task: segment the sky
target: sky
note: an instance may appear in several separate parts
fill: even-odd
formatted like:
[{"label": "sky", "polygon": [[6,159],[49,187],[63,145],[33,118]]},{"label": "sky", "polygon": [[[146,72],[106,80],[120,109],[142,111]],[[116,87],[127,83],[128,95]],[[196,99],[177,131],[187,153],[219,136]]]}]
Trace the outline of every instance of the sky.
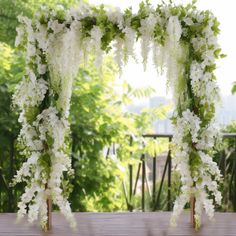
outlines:
[{"label": "sky", "polygon": [[[220,26],[221,32],[219,36],[219,43],[222,49],[222,52],[228,56],[217,61],[217,66],[216,73],[218,84],[221,90],[221,93],[223,96],[231,94],[232,83],[236,80],[236,75],[234,71],[236,64],[236,29],[235,25],[236,19],[236,0],[198,0],[196,4],[199,10],[211,10],[218,19],[221,25]],[[138,64],[133,61],[130,61],[123,71],[122,79],[126,80],[132,85],[136,87],[151,86],[155,86],[158,96],[166,96],[166,80],[165,76],[161,76],[157,74],[150,60],[150,62],[147,67],[147,70],[144,72],[142,64]],[[109,4],[124,9],[130,6],[136,11],[140,2],[139,0],[89,0],[90,3],[95,4]],[[174,3],[181,3],[186,4],[192,1],[188,0],[173,0]],[[160,0],[149,0],[154,6],[162,1]]]}]

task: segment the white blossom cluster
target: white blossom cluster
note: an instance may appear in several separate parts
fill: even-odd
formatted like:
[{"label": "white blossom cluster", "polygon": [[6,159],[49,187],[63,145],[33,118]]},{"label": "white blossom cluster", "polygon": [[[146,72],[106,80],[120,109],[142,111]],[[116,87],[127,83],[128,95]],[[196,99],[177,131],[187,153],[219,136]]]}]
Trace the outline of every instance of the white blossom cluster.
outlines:
[{"label": "white blossom cluster", "polygon": [[[214,137],[217,133],[211,125],[201,133],[201,120],[194,113],[189,110],[187,110],[182,113],[182,117],[178,118],[175,128],[172,142],[175,147],[175,154],[174,163],[181,176],[182,187],[180,196],[176,199],[172,216],[172,224],[175,224],[178,217],[191,197],[194,196],[196,200],[195,217],[197,224],[200,224],[203,207],[210,219],[214,214],[214,209],[213,200],[209,198],[207,191],[212,192],[217,204],[221,204],[221,194],[218,189],[218,183],[221,179],[221,175],[217,164],[213,161],[211,156],[204,152],[214,146]],[[190,153],[194,151],[200,160],[201,164],[194,173],[191,173],[189,164],[190,158]],[[190,146],[188,141],[186,141],[186,137],[190,138],[194,146],[194,149]]]},{"label": "white blossom cluster", "polygon": [[134,47],[136,36],[136,31],[131,28],[130,26],[126,26],[123,30],[123,31],[125,34],[125,39],[124,43],[125,51],[125,62],[127,62],[128,57],[132,57],[136,60],[135,54]]},{"label": "white blossom cluster", "polygon": [[91,31],[91,42],[90,46],[93,46],[95,49],[95,53],[96,57],[95,58],[94,63],[98,69],[99,68],[100,68],[102,64],[102,58],[103,52],[101,48],[101,39],[103,35],[103,34],[101,30],[98,26],[94,26]]},{"label": "white blossom cluster", "polygon": [[148,55],[150,50],[150,46],[151,42],[152,42],[154,29],[157,22],[157,19],[155,15],[151,13],[147,18],[141,20],[141,28],[140,26],[139,31],[141,34],[141,56],[142,54],[144,68],[145,68],[148,60]]},{"label": "white blossom cluster", "polygon": [[[219,100],[220,95],[219,94],[219,89],[215,80],[211,72],[206,72],[206,67],[211,65],[215,63],[215,58],[214,53],[219,47],[217,39],[212,29],[214,16],[208,22],[208,24],[203,31],[203,35],[193,38],[191,42],[195,51],[202,52],[201,62],[193,61],[191,65],[190,74],[192,88],[195,96],[199,98],[202,104],[210,104],[210,105],[215,103],[215,101]],[[200,21],[203,19],[199,19]]]},{"label": "white blossom cluster", "polygon": [[200,129],[201,120],[192,112],[188,109],[182,113],[182,117],[179,117],[177,120],[176,128],[174,132],[173,143],[177,145],[178,146],[182,146],[181,144],[184,137],[188,134],[192,135],[191,136],[192,141],[195,143],[198,141],[198,137]]},{"label": "white blossom cluster", "polygon": [[[28,215],[29,222],[32,222],[37,219],[40,213],[40,217],[42,226],[45,226],[47,219],[47,210],[44,209],[46,203],[46,199],[51,198],[54,204],[57,204],[72,226],[76,226],[70,209],[68,201],[61,196],[62,193],[61,184],[63,172],[72,172],[70,156],[66,155],[63,150],[65,141],[65,134],[68,129],[68,124],[67,120],[61,119],[58,118],[58,113],[55,107],[50,107],[37,116],[36,122],[35,120],[32,126],[23,124],[22,132],[20,137],[25,139],[25,145],[31,152],[31,154],[27,160],[22,166],[15,177],[15,182],[20,182],[30,177],[30,187],[27,187],[25,192],[22,196],[19,205],[18,217],[21,218],[26,214],[27,204],[32,203],[29,208]],[[46,152],[50,158],[51,165],[49,177],[38,163],[41,156],[45,154],[45,151],[43,145],[47,143],[48,137],[53,138],[53,142]],[[47,184],[47,190],[44,189]]]},{"label": "white blossom cluster", "polygon": [[164,48],[165,58],[167,70],[167,77],[171,87],[174,88],[176,85],[176,81],[178,81],[178,76],[180,75],[182,66],[178,61],[181,59],[182,55],[182,49],[179,43],[180,38],[182,33],[182,30],[180,22],[177,16],[170,16],[167,25],[167,32],[168,34]]},{"label": "white blossom cluster", "polygon": [[216,102],[215,101],[219,100],[219,89],[217,85],[215,80],[213,80],[212,75],[210,72],[204,72],[206,66],[205,63],[199,63],[195,61],[191,64],[191,68],[190,75],[192,88],[195,96],[199,98],[201,104],[213,104]]},{"label": "white blossom cluster", "polygon": [[[62,195],[63,192],[62,185],[63,172],[72,173],[70,156],[66,152],[65,138],[68,134],[69,130],[69,124],[67,120],[69,112],[69,106],[72,87],[72,79],[73,69],[67,72],[67,77],[63,74],[56,79],[56,74],[54,70],[52,72],[51,81],[46,81],[44,76],[47,72],[48,68],[39,50],[40,49],[47,53],[49,59],[54,36],[48,36],[47,30],[51,29],[58,35],[64,28],[56,21],[48,22],[48,29],[38,23],[37,28],[33,31],[32,22],[28,19],[21,16],[20,21],[24,24],[20,26],[19,35],[15,44],[21,44],[21,40],[27,37],[27,44],[26,49],[28,66],[27,71],[27,75],[17,87],[13,99],[14,104],[18,106],[21,112],[19,122],[23,125],[19,137],[19,142],[26,148],[22,153],[29,158],[27,160],[17,172],[14,179],[14,183],[25,181],[27,185],[19,203],[18,217],[19,219],[28,213],[28,221],[32,222],[40,218],[41,225],[45,229],[47,222],[47,199],[51,199],[53,203],[57,205],[73,228],[76,224],[71,211],[69,202]],[[42,103],[46,97],[55,92],[59,93],[57,103],[53,106],[46,107],[34,116],[34,113]],[[65,47],[66,43],[63,44],[65,51],[71,47]],[[67,41],[68,37],[61,40]],[[75,60],[75,58],[71,57],[70,60]],[[48,65],[51,70],[51,63]],[[34,64],[34,69],[30,66]],[[59,118],[59,112],[62,114]],[[53,86],[54,90],[50,87]]]},{"label": "white blossom cluster", "polygon": [[[181,176],[182,187],[180,196],[176,199],[172,217],[172,222],[174,225],[178,217],[191,197],[195,197],[196,201],[195,208],[195,219],[198,227],[201,223],[201,215],[204,208],[210,219],[214,217],[214,202],[212,198],[214,198],[216,204],[220,204],[222,196],[218,189],[218,184],[221,180],[221,175],[218,166],[212,159],[210,152],[214,146],[219,133],[217,128],[214,124],[214,117],[204,125],[201,120],[194,112],[187,109],[181,112],[181,115],[177,117],[173,139],[174,153],[174,158],[177,169]],[[189,76],[191,84],[191,88],[195,101],[199,102],[199,106],[204,106],[204,111],[203,115],[206,116],[211,112],[212,105],[214,107],[219,98],[219,89],[216,83],[215,78],[210,68],[215,66],[215,51],[219,49],[216,35],[212,29],[215,18],[210,13],[207,25],[199,35],[192,38],[191,42],[194,52],[201,57],[192,61],[190,67]],[[196,26],[201,24],[204,18],[201,13],[195,12],[193,16]],[[175,90],[175,99],[177,99],[177,104],[180,104],[181,98],[180,92],[184,93],[184,87],[181,87],[183,91]],[[184,21],[186,25],[194,25],[193,20],[187,17]],[[185,37],[187,30],[183,28],[182,33]],[[182,105],[184,108],[184,101],[182,100]]]},{"label": "white blossom cluster", "polygon": [[29,79],[23,78],[23,80],[18,84],[16,88],[16,92],[13,97],[14,103],[14,104],[18,106],[23,110],[24,106],[29,107],[33,107],[40,104],[43,100],[48,89],[47,82],[43,79],[42,78],[38,79],[37,80],[35,75],[32,71],[30,74],[29,72]]},{"label": "white blossom cluster", "polygon": [[117,23],[118,26],[120,30],[124,29],[125,22],[124,21],[123,13],[120,8],[116,7],[115,9],[108,9],[107,14],[107,16],[109,20],[110,21],[115,24]]}]

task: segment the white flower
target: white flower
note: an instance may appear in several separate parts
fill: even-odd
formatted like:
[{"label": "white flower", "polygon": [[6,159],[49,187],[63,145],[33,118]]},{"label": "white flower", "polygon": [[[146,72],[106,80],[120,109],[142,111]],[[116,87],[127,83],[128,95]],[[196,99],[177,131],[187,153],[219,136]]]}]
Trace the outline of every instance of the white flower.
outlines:
[{"label": "white flower", "polygon": [[211,220],[214,216],[214,209],[213,200],[211,199],[205,199],[203,203],[203,205],[205,209],[206,213]]},{"label": "white flower", "polygon": [[201,50],[202,47],[206,47],[207,45],[207,43],[206,38],[202,37],[198,37],[200,36],[193,38],[192,38],[191,42],[193,46],[193,47],[196,51]]},{"label": "white flower", "polygon": [[164,47],[165,51],[165,62],[167,69],[167,79],[168,83],[174,92],[174,100],[177,101],[178,99],[178,92],[175,92],[176,82],[183,72],[182,69],[182,64],[178,63],[180,62],[182,58],[182,52],[183,50],[179,42],[180,39],[182,34],[182,30],[181,25],[179,21],[178,16],[170,16],[167,23],[166,29],[167,35]]},{"label": "white flower", "polygon": [[31,204],[29,207],[28,216],[28,221],[31,223],[35,222],[34,221],[38,219],[38,217],[40,205],[36,202],[35,204]]},{"label": "white flower", "polygon": [[63,28],[64,30],[65,25],[58,22],[58,20],[50,20],[48,23],[48,28],[52,29],[54,31],[54,35],[55,34],[62,32]]},{"label": "white flower", "polygon": [[72,91],[73,78],[71,77],[69,78],[64,78],[61,83],[61,89],[59,95],[59,97],[57,101],[57,108],[62,112],[64,117],[68,118],[69,114],[70,104],[70,102]]},{"label": "white flower", "polygon": [[148,56],[150,49],[150,43],[153,39],[153,34],[155,26],[157,22],[157,19],[155,15],[154,14],[150,14],[149,16],[144,19],[141,20],[141,27],[139,27],[139,31],[141,34],[141,56],[142,54],[144,68],[146,68],[147,60],[148,60]]},{"label": "white flower", "polygon": [[165,47],[162,47],[164,46],[158,44],[158,43],[154,41],[153,44],[152,48],[153,58],[153,63],[156,68],[158,72],[158,73],[163,74],[164,70],[164,68],[166,65],[166,60],[167,56],[166,58],[167,51],[166,53]]},{"label": "white flower", "polygon": [[188,25],[193,25],[193,22],[191,18],[189,17],[187,17],[182,20]]},{"label": "white flower", "polygon": [[77,72],[79,67],[81,53],[79,41],[80,35],[77,35],[77,31],[73,29],[69,29],[65,32],[50,40],[50,42],[47,53],[47,57],[49,69],[51,73],[51,77],[53,89],[59,93],[60,88],[61,80],[74,76]]},{"label": "white flower", "polygon": [[186,124],[188,125],[192,136],[192,140],[194,143],[198,141],[198,137],[200,128],[201,121],[194,113],[189,110],[187,110],[182,113],[182,114]]},{"label": "white flower", "polygon": [[40,217],[40,223],[43,229],[45,226],[46,226],[48,218],[47,213],[48,215],[47,208],[46,196],[45,195],[42,202],[41,202],[39,211]]},{"label": "white flower", "polygon": [[47,27],[44,25],[38,24],[37,27],[37,31],[35,32],[35,36],[38,43],[39,48],[40,48],[44,51],[46,52],[48,46],[47,31]]},{"label": "white flower", "polygon": [[201,120],[192,112],[188,109],[182,113],[182,118],[178,118],[177,121],[176,130],[174,133],[173,139],[173,143],[177,144],[182,146],[182,140],[187,133],[190,133],[192,138],[192,140],[194,143],[198,142],[198,137],[200,129]]},{"label": "white flower", "polygon": [[170,16],[168,22],[167,28],[167,32],[170,38],[173,42],[178,42],[180,39],[182,32],[182,28],[180,22],[178,18],[178,16]]},{"label": "white flower", "polygon": [[200,104],[206,104],[206,103],[210,104],[214,104],[216,102],[214,101],[219,101],[219,90],[218,86],[214,80],[213,79],[212,74],[208,72],[204,72],[204,69],[206,65],[208,65],[209,60],[206,64],[206,60],[205,60],[201,63],[199,63],[195,61],[193,61],[191,65],[190,72],[191,84],[193,92],[196,97],[201,98],[200,102],[202,103]]},{"label": "white flower", "polygon": [[39,74],[41,75],[46,73],[46,68],[48,67],[44,64],[40,64],[40,63],[36,66],[38,66],[37,69]]},{"label": "white flower", "polygon": [[13,101],[15,105],[19,106],[22,109],[24,109],[24,107],[34,106],[38,104],[43,100],[48,89],[47,83],[46,81],[42,79],[33,80],[28,80],[24,78],[21,83],[17,86],[16,91],[13,97]]},{"label": "white flower", "polygon": [[115,50],[114,54],[115,53],[114,59],[118,67],[120,75],[121,73],[124,62],[123,64],[123,51],[124,43],[123,39],[117,37],[115,40],[114,46]]},{"label": "white flower", "polygon": [[204,19],[204,15],[202,13],[196,12],[195,15],[193,14],[198,22],[198,23],[202,23],[202,22]]},{"label": "white flower", "polygon": [[200,151],[198,152],[201,159],[204,165],[205,163],[206,167],[211,175],[215,177],[215,180],[220,181],[221,179],[221,174],[216,162],[214,162],[210,156],[202,151]]},{"label": "white flower", "polygon": [[93,48],[94,46],[95,50],[95,59],[94,63],[98,69],[99,68],[100,68],[102,64],[102,60],[103,52],[101,48],[101,39],[103,35],[102,31],[101,30],[98,26],[93,26],[93,27],[90,33],[91,35],[91,44]]},{"label": "white flower", "polygon": [[69,10],[69,14],[72,18],[73,16],[75,20],[79,20],[85,18],[85,17],[94,16],[93,12],[92,12],[91,8],[87,3],[83,1],[79,1],[77,6],[76,8],[72,8]]},{"label": "white flower", "polygon": [[171,219],[171,223],[174,227],[176,224],[176,222],[179,216],[182,212],[184,207],[185,207],[186,203],[189,202],[190,196],[190,192],[189,194],[186,190],[185,193],[181,193],[177,198],[174,203],[173,214],[172,212]]},{"label": "white flower", "polygon": [[211,124],[205,128],[204,129],[201,133],[200,138],[196,146],[200,150],[207,150],[213,147],[214,146],[216,137],[219,135],[219,131],[217,127],[215,125]]},{"label": "white flower", "polygon": [[24,25],[25,25],[25,28],[28,35],[27,40],[28,38],[28,43],[34,43],[35,41],[35,36],[34,31],[32,25],[32,20],[29,19],[29,18],[22,16],[18,16],[18,21]]},{"label": "white flower", "polygon": [[135,57],[134,49],[134,45],[136,37],[136,31],[134,30],[130,27],[126,26],[123,30],[123,31],[125,34],[125,39],[124,43],[125,49],[127,51],[125,51],[127,58],[127,60],[129,56]]},{"label": "white flower", "polygon": [[124,18],[120,8],[116,7],[118,8],[116,8],[113,10],[114,9],[109,9],[107,12],[107,16],[109,20],[110,21],[114,24],[117,24],[119,28],[120,29],[122,30],[124,26]]},{"label": "white flower", "polygon": [[218,190],[217,193],[216,192],[214,196],[217,204],[220,205],[222,201],[222,196],[220,192]]},{"label": "white flower", "polygon": [[32,56],[33,58],[36,54],[36,49],[35,45],[29,42],[27,45],[27,57],[28,61]]},{"label": "white flower", "polygon": [[37,162],[40,155],[40,152],[32,152],[31,156],[28,159],[17,172],[17,173],[14,177],[14,181],[17,182],[21,182],[23,178],[31,175],[30,168],[33,166],[31,165],[36,165]]},{"label": "white flower", "polygon": [[20,26],[16,28],[17,34],[15,41],[15,45],[16,47],[21,44],[22,41],[25,33],[25,31],[23,27],[24,26]]}]

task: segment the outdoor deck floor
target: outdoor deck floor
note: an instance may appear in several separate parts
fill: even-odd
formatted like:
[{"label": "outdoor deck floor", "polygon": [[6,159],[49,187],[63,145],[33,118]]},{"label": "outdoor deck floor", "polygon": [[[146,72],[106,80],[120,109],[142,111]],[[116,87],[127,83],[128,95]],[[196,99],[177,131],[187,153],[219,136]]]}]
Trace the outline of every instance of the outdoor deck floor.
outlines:
[{"label": "outdoor deck floor", "polygon": [[236,235],[236,214],[232,213],[216,213],[214,222],[210,222],[204,217],[201,229],[197,232],[191,228],[189,217],[189,214],[185,213],[180,217],[177,228],[172,228],[169,226],[170,212],[154,212],[152,213],[76,213],[75,216],[78,223],[77,229],[76,231],[72,231],[65,220],[60,214],[56,213],[53,214],[53,227],[51,231],[46,233],[43,233],[37,224],[30,225],[29,226],[25,220],[17,224],[15,222],[17,214],[11,213],[0,214],[0,236],[39,236],[43,235],[64,236],[125,236],[155,236],[180,235],[185,236],[190,235],[219,236],[229,236]]}]

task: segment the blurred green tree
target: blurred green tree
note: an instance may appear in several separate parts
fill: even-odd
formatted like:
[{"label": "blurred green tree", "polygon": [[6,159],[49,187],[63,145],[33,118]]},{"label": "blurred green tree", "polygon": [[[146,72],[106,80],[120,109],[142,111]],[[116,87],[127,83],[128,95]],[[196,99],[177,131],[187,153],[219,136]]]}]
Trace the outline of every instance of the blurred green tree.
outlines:
[{"label": "blurred green tree", "polygon": [[0,41],[8,44],[13,47],[16,35],[16,28],[18,24],[17,16],[22,15],[27,16],[31,18],[33,17],[33,16],[37,11],[42,6],[52,7],[58,4],[62,5],[67,8],[79,3],[79,2],[83,0],[36,0],[38,1],[32,0],[0,0]]},{"label": "blurred green tree", "polygon": [[14,196],[13,190],[9,187],[9,183],[13,176],[14,169],[20,166],[21,160],[18,159],[19,155],[16,149],[16,140],[20,129],[19,125],[17,121],[18,117],[16,113],[11,109],[11,99],[15,86],[21,78],[24,71],[24,62],[20,56],[9,45],[0,42],[0,98],[1,96],[0,108],[0,168],[2,168],[0,177],[3,181],[3,177],[6,182],[3,183],[2,184],[8,194],[2,195],[2,209],[6,211],[12,211],[17,206],[13,200]]}]

